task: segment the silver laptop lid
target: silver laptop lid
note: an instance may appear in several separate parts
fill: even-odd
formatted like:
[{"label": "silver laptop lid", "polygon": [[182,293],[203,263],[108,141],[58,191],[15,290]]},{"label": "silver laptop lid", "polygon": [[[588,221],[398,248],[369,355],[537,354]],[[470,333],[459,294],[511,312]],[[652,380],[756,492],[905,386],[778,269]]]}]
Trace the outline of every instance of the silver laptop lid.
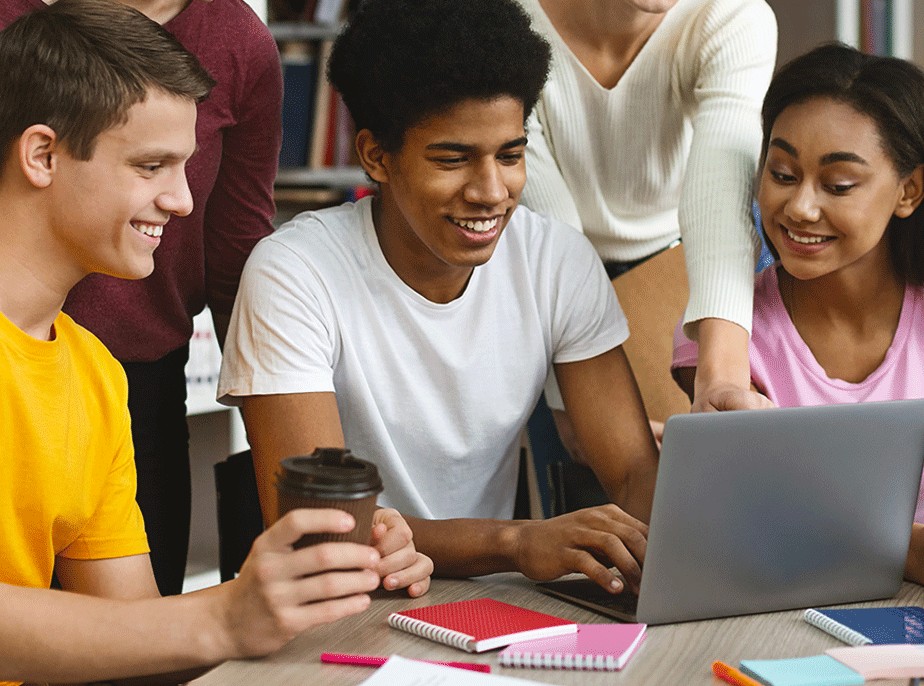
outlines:
[{"label": "silver laptop lid", "polygon": [[637,616],[639,621],[655,624],[891,597],[900,587],[924,460],[924,400],[671,416],[667,423],[661,453]]}]

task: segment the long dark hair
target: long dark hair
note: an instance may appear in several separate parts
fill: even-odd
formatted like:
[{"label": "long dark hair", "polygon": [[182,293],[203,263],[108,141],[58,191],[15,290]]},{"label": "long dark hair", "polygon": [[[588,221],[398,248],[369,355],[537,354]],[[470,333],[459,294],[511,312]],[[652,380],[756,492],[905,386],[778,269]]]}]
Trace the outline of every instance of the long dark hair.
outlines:
[{"label": "long dark hair", "polygon": [[[765,158],[772,128],[779,114],[789,106],[817,98],[827,98],[846,104],[875,122],[883,148],[892,161],[899,175],[905,177],[924,162],[924,72],[903,59],[867,55],[843,44],[833,43],[821,46],[787,63],[775,75],[767,91],[762,110],[763,139],[761,164]],[[908,283],[924,286],[924,212],[920,205],[908,218],[893,216],[887,229],[890,258],[898,276]]]}]

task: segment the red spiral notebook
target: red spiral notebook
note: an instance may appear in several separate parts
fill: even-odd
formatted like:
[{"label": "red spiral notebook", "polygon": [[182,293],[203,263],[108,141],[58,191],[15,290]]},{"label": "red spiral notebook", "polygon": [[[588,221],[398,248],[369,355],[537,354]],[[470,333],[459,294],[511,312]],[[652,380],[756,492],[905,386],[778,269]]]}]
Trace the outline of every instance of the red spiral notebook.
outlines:
[{"label": "red spiral notebook", "polygon": [[390,626],[425,638],[459,648],[468,652],[481,652],[518,642],[573,633],[577,632],[577,625],[567,620],[487,598],[482,598],[443,604],[391,613],[387,619]]}]

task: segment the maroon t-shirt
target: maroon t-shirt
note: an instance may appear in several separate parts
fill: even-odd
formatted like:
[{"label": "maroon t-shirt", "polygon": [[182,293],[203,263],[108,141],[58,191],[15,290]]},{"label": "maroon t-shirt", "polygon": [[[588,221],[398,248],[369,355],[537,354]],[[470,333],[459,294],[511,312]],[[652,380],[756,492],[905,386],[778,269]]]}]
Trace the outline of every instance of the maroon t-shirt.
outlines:
[{"label": "maroon t-shirt", "polygon": [[[96,274],[88,276],[71,291],[63,309],[99,337],[120,361],[153,361],[184,345],[192,335],[192,318],[207,303],[215,312],[230,315],[244,262],[258,240],[271,232],[274,209],[272,194],[281,142],[282,78],[277,48],[265,25],[242,0],[194,0],[164,27],[197,57],[217,83],[207,100],[199,105],[196,132],[198,149],[187,165],[187,176],[195,207],[188,217],[173,217],[165,228],[161,243],[154,255],[154,274],[136,282]],[[24,13],[47,6],[40,0],[0,0],[0,29]]]}]

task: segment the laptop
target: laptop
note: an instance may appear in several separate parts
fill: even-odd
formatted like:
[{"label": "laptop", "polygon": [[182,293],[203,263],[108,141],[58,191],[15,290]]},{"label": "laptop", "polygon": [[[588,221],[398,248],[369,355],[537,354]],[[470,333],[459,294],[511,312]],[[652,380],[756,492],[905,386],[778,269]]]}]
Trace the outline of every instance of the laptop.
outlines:
[{"label": "laptop", "polygon": [[621,620],[660,624],[894,597],[900,588],[924,462],[924,399],[781,409],[678,415],[666,422],[654,497],[647,549],[639,595],[611,595],[585,577],[539,584],[537,589]]}]

